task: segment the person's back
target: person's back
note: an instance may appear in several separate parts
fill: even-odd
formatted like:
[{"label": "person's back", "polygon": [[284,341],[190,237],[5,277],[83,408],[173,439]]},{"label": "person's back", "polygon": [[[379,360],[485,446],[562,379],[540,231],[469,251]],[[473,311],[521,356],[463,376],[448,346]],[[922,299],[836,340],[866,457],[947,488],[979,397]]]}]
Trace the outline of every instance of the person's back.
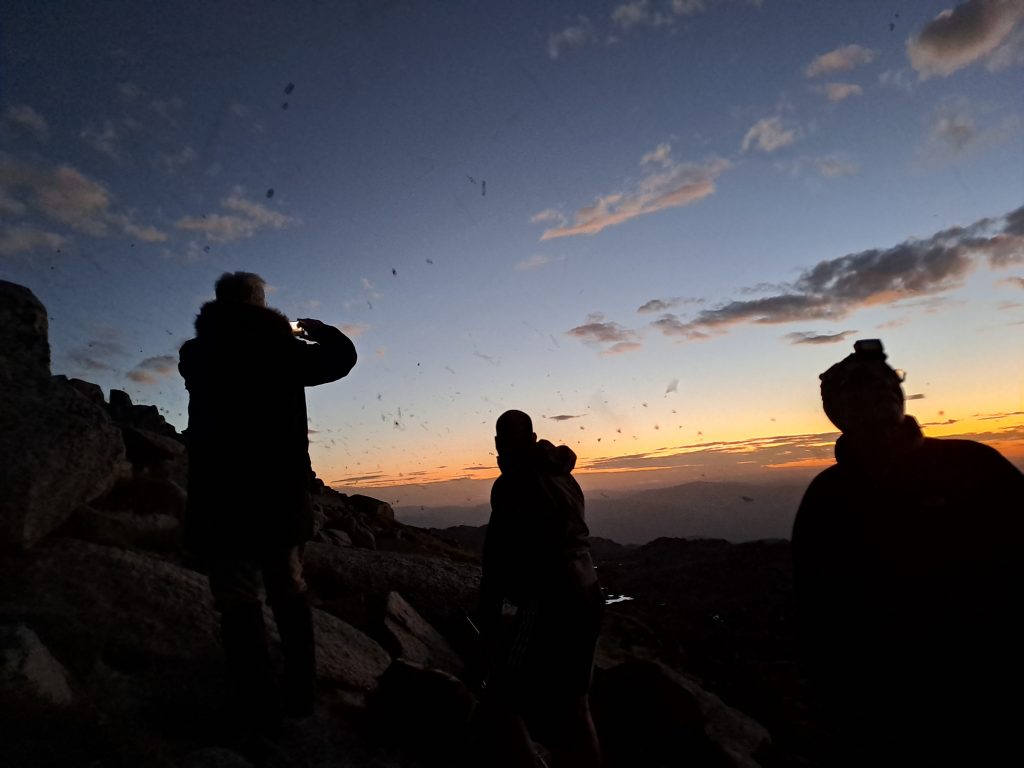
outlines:
[{"label": "person's back", "polygon": [[[601,756],[588,705],[594,653],[603,609],[603,596],[590,555],[582,489],[571,475],[577,457],[569,448],[538,440],[526,413],[509,410],[498,419],[496,441],[501,476],[495,480],[491,495],[492,512],[485,541],[480,599],[482,638],[491,667],[484,703],[499,731],[505,729],[496,753],[508,765],[534,765],[524,721],[554,753],[558,765],[597,766]],[[506,600],[516,606],[512,626],[502,625],[502,606]]]},{"label": "person's back", "polygon": [[254,728],[275,721],[277,709],[264,630],[260,586],[264,587],[281,636],[285,665],[284,709],[296,715],[312,711],[315,676],[315,659],[312,617],[302,572],[302,546],[312,536],[312,509],[308,495],[312,474],[308,451],[308,431],[304,388],[345,377],[357,361],[354,345],[341,331],[312,319],[297,322],[309,343],[295,336],[287,318],[265,305],[263,279],[249,273],[227,273],[216,283],[217,298],[203,306],[196,321],[196,337],[181,346],[179,368],[189,392],[189,475],[186,520],[187,546],[207,569],[212,593],[219,609],[229,688],[229,712],[233,727]]},{"label": "person's back", "polygon": [[[1023,523],[1024,476],[993,449],[971,441],[924,438],[915,420],[902,415],[902,393],[889,428],[860,430],[843,412],[844,386],[871,390],[873,383],[856,381],[858,366],[872,365],[888,383],[880,389],[878,408],[883,412],[894,402],[899,383],[885,372],[884,360],[853,356],[842,369],[823,375],[822,393],[831,419],[845,432],[836,445],[837,464],[821,473],[808,488],[794,524],[793,551],[805,655],[827,727],[833,731],[833,762],[899,765],[926,755],[956,755],[963,759],[998,750],[998,738],[992,738],[992,723],[1009,723],[1021,709],[1007,708],[1000,691],[1006,680],[1021,682],[1015,610],[1021,595],[1020,567],[1016,549]],[[872,407],[860,393],[857,408]]]}]

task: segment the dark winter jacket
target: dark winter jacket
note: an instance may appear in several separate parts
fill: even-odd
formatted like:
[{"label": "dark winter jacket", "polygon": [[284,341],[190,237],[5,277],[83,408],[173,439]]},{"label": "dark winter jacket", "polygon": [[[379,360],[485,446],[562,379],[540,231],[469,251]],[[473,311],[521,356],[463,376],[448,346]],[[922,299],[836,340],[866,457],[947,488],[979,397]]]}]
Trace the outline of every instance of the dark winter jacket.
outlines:
[{"label": "dark winter jacket", "polygon": [[856,454],[842,437],[836,444],[836,464],[818,475],[807,490],[795,520],[792,543],[804,652],[827,720],[852,743],[894,754],[932,747],[952,749],[951,735],[968,733],[971,741],[1009,711],[1021,712],[1018,694],[1015,711],[1002,706],[1001,688],[1021,684],[1019,613],[1024,592],[1021,546],[1024,529],[1024,476],[994,449],[973,441],[924,438],[915,420],[907,416],[897,438],[869,453]]},{"label": "dark winter jacket", "polygon": [[491,495],[491,514],[484,545],[481,602],[484,620],[492,624],[504,598],[520,606],[533,601],[558,601],[582,599],[597,580],[589,550],[589,531],[584,518],[584,498],[582,490],[571,474],[577,458],[570,448],[541,440],[536,443],[531,454],[517,464],[499,456],[500,475],[493,484]]},{"label": "dark winter jacket", "polygon": [[267,547],[291,546],[306,541],[312,535],[312,514],[308,493],[312,473],[308,452],[308,430],[304,388],[334,381],[348,374],[357,360],[353,343],[340,330],[324,325],[308,343],[293,336],[287,319],[275,310],[246,304],[215,301],[203,305],[196,321],[196,337],[181,346],[179,368],[189,392],[189,424],[187,432],[190,466],[186,534],[190,547],[205,553],[252,553]]}]

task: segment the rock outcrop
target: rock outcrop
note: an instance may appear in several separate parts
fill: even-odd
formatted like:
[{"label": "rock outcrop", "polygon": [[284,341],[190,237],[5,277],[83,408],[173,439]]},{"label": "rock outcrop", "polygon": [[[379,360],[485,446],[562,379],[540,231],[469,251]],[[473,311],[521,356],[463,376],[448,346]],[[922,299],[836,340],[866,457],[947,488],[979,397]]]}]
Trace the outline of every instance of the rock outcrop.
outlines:
[{"label": "rock outcrop", "polygon": [[33,545],[64,522],[79,504],[95,498],[110,488],[119,474],[124,457],[124,440],[104,409],[64,379],[51,377],[45,308],[29,290],[0,280],[0,324],[4,354],[3,374],[0,378],[0,547],[24,549]]}]

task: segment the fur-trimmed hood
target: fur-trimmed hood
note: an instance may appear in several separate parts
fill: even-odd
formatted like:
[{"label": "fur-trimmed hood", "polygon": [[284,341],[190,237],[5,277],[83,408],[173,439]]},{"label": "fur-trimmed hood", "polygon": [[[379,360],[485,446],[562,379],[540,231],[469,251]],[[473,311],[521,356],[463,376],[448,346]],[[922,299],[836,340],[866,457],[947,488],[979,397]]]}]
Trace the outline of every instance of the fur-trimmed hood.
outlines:
[{"label": "fur-trimmed hood", "polygon": [[195,320],[196,338],[205,339],[252,337],[264,338],[273,337],[291,337],[291,329],[287,317],[276,309],[237,302],[227,302],[215,300],[203,305]]}]

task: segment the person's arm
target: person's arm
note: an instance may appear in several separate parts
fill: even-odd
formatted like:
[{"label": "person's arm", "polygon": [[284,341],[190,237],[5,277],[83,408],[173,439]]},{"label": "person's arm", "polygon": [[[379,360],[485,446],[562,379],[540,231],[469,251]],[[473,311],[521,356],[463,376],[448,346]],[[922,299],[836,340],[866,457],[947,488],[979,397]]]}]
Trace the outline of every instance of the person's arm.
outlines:
[{"label": "person's arm", "polygon": [[496,495],[492,489],[492,509],[485,537],[482,559],[482,574],[478,599],[477,614],[481,636],[486,642],[496,637],[501,621],[504,599],[502,583],[505,557],[504,549],[507,545],[500,510],[495,508]]},{"label": "person's arm", "polygon": [[353,342],[341,330],[314,319],[299,319],[297,324],[304,330],[306,338],[313,343],[309,344],[296,340],[295,351],[296,362],[303,386],[315,386],[337,380],[347,375],[357,363],[357,354]]}]

